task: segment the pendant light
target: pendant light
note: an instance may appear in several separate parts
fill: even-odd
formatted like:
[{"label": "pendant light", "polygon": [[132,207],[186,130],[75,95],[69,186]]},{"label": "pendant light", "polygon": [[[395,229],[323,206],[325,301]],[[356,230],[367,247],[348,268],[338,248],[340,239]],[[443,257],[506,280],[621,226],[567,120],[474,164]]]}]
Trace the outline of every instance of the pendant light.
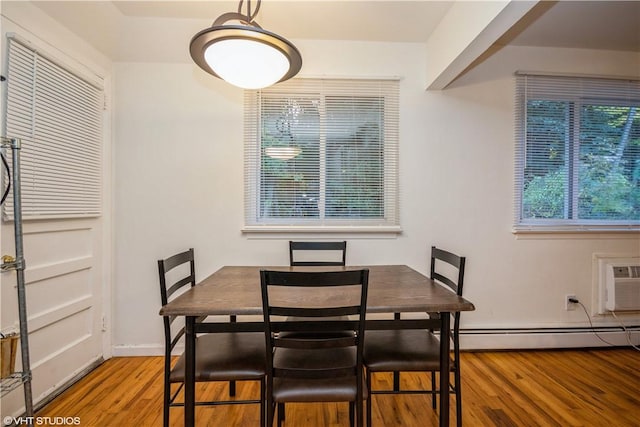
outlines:
[{"label": "pendant light", "polygon": [[[247,1],[246,14],[241,13],[244,0],[240,0],[237,12],[225,13],[215,20],[212,26],[197,33],[190,42],[190,54],[195,63],[205,71],[236,86],[247,89],[256,89],[263,88],[288,79],[296,75],[301,68],[302,60],[300,53],[294,45],[283,37],[261,28],[254,19],[260,8],[261,0],[258,0],[255,10],[251,12],[251,0]],[[236,23],[226,24],[232,20]]]}]

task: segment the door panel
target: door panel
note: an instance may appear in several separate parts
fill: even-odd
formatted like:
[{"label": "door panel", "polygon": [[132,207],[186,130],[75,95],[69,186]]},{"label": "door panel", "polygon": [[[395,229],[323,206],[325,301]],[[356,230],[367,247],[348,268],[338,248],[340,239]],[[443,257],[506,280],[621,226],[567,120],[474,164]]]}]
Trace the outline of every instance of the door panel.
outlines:
[{"label": "door panel", "polygon": [[[24,221],[25,277],[29,331],[30,357],[33,378],[32,384],[34,404],[43,399],[103,357],[102,257],[101,248],[101,218],[71,220]],[[2,289],[2,326],[5,331],[8,325],[17,325],[17,316],[15,292],[15,272],[4,272],[0,277]],[[14,248],[12,222],[2,222],[2,254],[13,254]],[[3,414],[12,414],[21,411],[22,402],[12,396],[9,400],[1,405]],[[10,394],[23,394],[19,388]]]}]

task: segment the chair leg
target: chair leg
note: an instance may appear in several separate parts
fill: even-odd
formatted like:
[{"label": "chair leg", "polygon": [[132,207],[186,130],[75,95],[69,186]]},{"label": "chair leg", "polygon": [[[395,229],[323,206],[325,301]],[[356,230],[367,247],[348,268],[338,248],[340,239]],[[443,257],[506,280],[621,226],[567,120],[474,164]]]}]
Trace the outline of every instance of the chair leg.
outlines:
[{"label": "chair leg", "polygon": [[266,418],[265,410],[266,412],[265,401],[266,395],[265,390],[266,392],[265,378],[263,378],[260,382],[260,426],[262,427],[266,427]]},{"label": "chair leg", "polygon": [[354,402],[349,402],[349,417],[350,427],[354,427]]},{"label": "chair leg", "polygon": [[459,332],[456,328],[453,335],[454,351],[454,359],[453,363],[454,379],[454,383],[456,399],[456,414],[457,426],[460,427],[462,426],[462,403],[461,388],[460,355]]},{"label": "chair leg", "polygon": [[393,391],[395,392],[399,392],[400,390],[400,372],[394,371],[393,374]]},{"label": "chair leg", "polygon": [[170,384],[167,378],[165,378],[164,385],[163,411],[163,427],[169,427],[170,405]]},{"label": "chair leg", "polygon": [[432,407],[435,411],[437,407],[437,393],[435,392],[436,388],[436,372],[432,370],[431,375],[431,380],[432,400]]},{"label": "chair leg", "polygon": [[460,370],[459,366],[456,366],[454,373],[455,394],[456,398],[456,423],[457,427],[462,427],[462,408],[461,385],[461,379]]},{"label": "chair leg", "polygon": [[280,426],[281,424],[285,419],[285,403],[278,403],[277,408],[278,425]]},{"label": "chair leg", "polygon": [[171,384],[169,379],[170,375],[171,363],[171,355],[166,353],[165,352],[164,365],[164,387],[163,410],[163,427],[169,427],[170,409],[171,399]]},{"label": "chair leg", "polygon": [[275,414],[275,408],[276,408],[275,404],[271,399],[269,395],[271,393],[267,392],[266,410],[267,414],[266,421],[267,422],[266,426],[269,427],[273,427],[273,423]]},{"label": "chair leg", "polygon": [[281,409],[283,408],[283,404],[280,404],[280,403],[276,405],[277,407],[277,416],[276,414],[277,421],[277,425],[278,427],[282,427],[282,423],[284,420],[281,416]]},{"label": "chair leg", "polygon": [[366,416],[367,420],[366,423],[367,427],[371,427],[372,423],[371,419],[372,417],[372,395],[373,397],[371,386],[371,373],[372,372],[368,371],[366,377],[366,385],[368,392],[368,396],[366,404]]}]

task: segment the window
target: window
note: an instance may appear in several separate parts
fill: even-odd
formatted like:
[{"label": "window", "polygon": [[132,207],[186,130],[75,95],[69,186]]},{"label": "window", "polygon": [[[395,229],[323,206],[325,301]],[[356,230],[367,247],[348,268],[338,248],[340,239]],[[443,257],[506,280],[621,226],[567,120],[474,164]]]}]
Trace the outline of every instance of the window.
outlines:
[{"label": "window", "polygon": [[246,231],[267,230],[360,231],[399,231],[398,212],[398,107],[399,85],[397,80],[295,79],[258,91],[247,91],[245,101],[245,131]]},{"label": "window", "polygon": [[[21,138],[21,182],[23,215],[25,219],[42,219],[99,216],[101,211],[102,132],[103,96],[102,81],[97,77],[92,81],[71,70],[20,39],[9,37],[6,111],[6,137]],[[13,213],[13,200],[10,196],[4,206],[4,217],[11,220]]]},{"label": "window", "polygon": [[640,230],[640,81],[632,80],[531,75],[517,75],[516,150],[516,208],[515,231],[612,230]]}]

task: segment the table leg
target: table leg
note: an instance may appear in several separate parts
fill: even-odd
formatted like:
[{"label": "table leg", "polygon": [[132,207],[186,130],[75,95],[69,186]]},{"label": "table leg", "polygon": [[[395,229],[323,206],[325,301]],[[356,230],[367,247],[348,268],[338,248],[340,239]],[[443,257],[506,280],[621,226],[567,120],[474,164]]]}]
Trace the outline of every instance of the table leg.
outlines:
[{"label": "table leg", "polygon": [[441,312],[440,315],[441,322],[440,333],[440,402],[439,415],[440,427],[449,426],[449,412],[450,400],[449,396],[450,386],[450,378],[449,374],[450,364],[450,358],[449,354],[450,350],[450,312]]},{"label": "table leg", "polygon": [[184,427],[193,427],[195,424],[195,360],[196,340],[195,325],[196,317],[186,316],[185,323],[185,375],[184,394],[185,398],[184,415]]},{"label": "table leg", "polygon": [[[400,391],[400,373],[400,371],[393,372],[393,391],[398,392]],[[397,312],[399,313],[394,313],[394,320],[400,320],[401,318],[401,313]]]}]

